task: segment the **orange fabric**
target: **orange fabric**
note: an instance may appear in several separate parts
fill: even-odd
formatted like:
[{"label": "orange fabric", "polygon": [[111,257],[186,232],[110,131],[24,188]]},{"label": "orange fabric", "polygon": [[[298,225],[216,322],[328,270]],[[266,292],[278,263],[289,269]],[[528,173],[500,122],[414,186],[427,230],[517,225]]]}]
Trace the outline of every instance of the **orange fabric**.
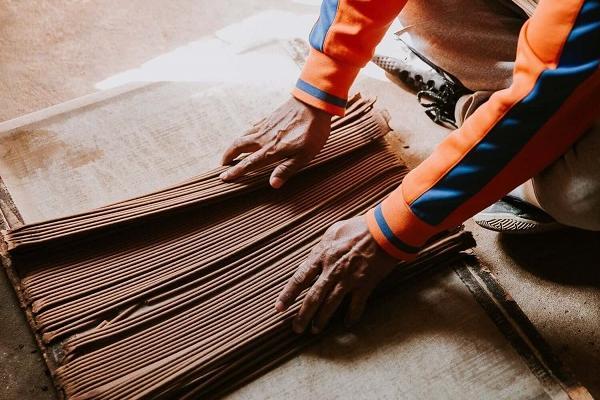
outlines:
[{"label": "orange fabric", "polygon": [[436,233],[436,230],[416,217],[410,209],[404,199],[400,191],[394,191],[388,197],[389,201],[384,201],[381,206],[383,215],[390,228],[394,232],[411,232],[411,235],[402,238],[403,242],[414,247],[421,247],[430,237]]},{"label": "orange fabric", "polygon": [[[582,108],[582,104],[586,103],[596,94],[600,92],[600,69],[576,90],[538,133],[517,155],[507,167],[483,188],[481,192],[470,200],[464,203],[441,224],[440,230],[458,225],[465,220],[465,215],[471,216],[505,194],[508,188],[516,187],[535,175],[569,149],[575,141],[581,137],[590,127],[590,122],[600,117],[600,101],[592,102]],[[572,117],[577,114],[577,118]]]},{"label": "orange fabric", "polygon": [[[348,98],[348,92],[359,71],[372,57],[375,48],[406,2],[406,0],[340,0],[335,17],[325,37],[322,53],[312,47],[306,63],[299,78],[323,91],[344,99]],[[292,93],[299,100],[333,114],[341,115],[334,105],[330,105],[326,102],[296,88]]]},{"label": "orange fabric", "polygon": [[356,67],[363,67],[372,58],[375,47],[381,40],[389,26],[399,13],[406,3],[406,0],[339,0],[337,14],[326,36],[323,49],[325,54],[334,59]]},{"label": "orange fabric", "polygon": [[410,261],[409,260],[416,258],[416,254],[407,253],[402,251],[398,249],[389,242],[380,230],[378,225],[375,219],[373,210],[369,210],[364,216],[367,225],[371,233],[378,245],[394,258]]},{"label": "orange fabric", "polygon": [[[533,17],[524,25],[520,35],[513,81],[510,88],[496,93],[470,117],[465,122],[461,128],[454,131],[442,142],[428,158],[406,176],[403,182],[382,204],[382,208],[397,209],[402,205],[410,204],[431,188],[451,170],[471,149],[475,147],[512,107],[529,94],[543,70],[556,68],[562,49],[579,13],[584,0],[555,2],[541,1]],[[597,73],[574,92],[559,110],[505,168],[475,196],[471,198],[454,211],[440,224],[435,227],[416,229],[418,217],[413,214],[396,210],[397,216],[386,216],[386,220],[396,236],[406,243],[422,243],[427,231],[431,235],[459,224],[499,198],[513,188],[536,174],[566,151],[569,147],[591,124],[598,116],[599,102],[593,102],[584,110],[579,109],[583,99],[589,99],[600,90]],[[371,225],[370,229],[375,238],[377,228]],[[573,121],[572,115],[578,115],[577,122]]]},{"label": "orange fabric", "polygon": [[[424,162],[407,175],[403,182],[381,205],[381,214],[376,218],[373,210],[366,214],[365,219],[374,238],[388,253],[398,258],[407,259],[414,256],[396,248],[401,244],[416,247],[423,245],[428,238],[440,231],[457,225],[538,172],[562,154],[585,130],[599,114],[600,94],[598,72],[570,94],[561,107],[535,134],[508,164],[474,195],[458,206],[440,223],[433,226],[421,220],[411,209],[411,205],[445,176],[474,148],[482,141],[513,107],[530,94],[543,71],[555,69],[565,44],[585,0],[541,0],[531,19],[525,24],[520,35],[512,87],[495,94],[469,118],[465,122],[462,127],[449,135]],[[347,97],[348,91],[360,68],[369,61],[377,44],[406,1],[356,0],[340,0],[333,20],[324,36],[321,51],[312,49],[300,78],[312,86],[304,91],[297,87],[292,93],[300,100],[333,114],[344,113],[339,103]],[[397,244],[392,244],[382,231],[377,221],[383,215],[386,234]],[[572,115],[577,115],[577,120],[573,121]],[[338,98],[333,100],[327,93]],[[397,237],[390,236],[389,230]]]},{"label": "orange fabric", "polygon": [[[511,107],[525,97],[532,89],[541,73],[547,68],[554,68],[565,40],[571,29],[582,1],[572,2],[565,1],[559,5],[551,5],[546,2],[542,2],[531,19],[525,23],[521,31],[514,70],[513,83],[508,89],[497,92],[470,117],[464,123],[460,128],[451,133],[421,165],[410,173],[404,180],[403,188],[405,199],[409,204],[429,189],[463,158],[464,154],[476,146],[503,116],[509,111]],[[554,34],[541,36],[541,46],[539,49],[528,33],[534,29],[533,39],[540,38],[535,30],[553,23],[562,37]],[[573,7],[573,3],[578,3],[579,7]],[[535,50],[531,47],[530,43],[535,44]]]},{"label": "orange fabric", "polygon": [[334,59],[316,50],[311,48],[309,55],[301,73],[299,78],[326,92],[341,98],[347,98],[348,91],[360,70],[360,67],[354,66]]}]

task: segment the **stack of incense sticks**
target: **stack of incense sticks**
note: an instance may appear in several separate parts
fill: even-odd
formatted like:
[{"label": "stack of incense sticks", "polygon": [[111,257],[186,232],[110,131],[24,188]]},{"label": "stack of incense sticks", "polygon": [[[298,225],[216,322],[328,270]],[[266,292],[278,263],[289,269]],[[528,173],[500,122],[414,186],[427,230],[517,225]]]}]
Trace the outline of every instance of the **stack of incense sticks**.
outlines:
[{"label": "stack of incense sticks", "polygon": [[[386,145],[382,136],[389,131],[384,115],[373,109],[374,100],[355,98],[346,116],[332,120],[332,135],[320,155],[281,190],[271,190],[267,185],[270,167],[266,167],[232,184],[219,181],[221,167],[169,188],[84,213],[19,227],[3,234],[7,254],[4,261],[49,366],[59,394],[70,399],[204,398],[218,396],[258,375],[300,350],[312,337],[292,333],[290,321],[302,301],[303,294],[285,314],[274,311],[276,296],[330,224],[358,215],[379,203],[399,184],[407,171]],[[459,258],[459,252],[474,245],[468,234],[457,232],[443,236],[423,249],[415,261],[400,264],[387,284]]]}]

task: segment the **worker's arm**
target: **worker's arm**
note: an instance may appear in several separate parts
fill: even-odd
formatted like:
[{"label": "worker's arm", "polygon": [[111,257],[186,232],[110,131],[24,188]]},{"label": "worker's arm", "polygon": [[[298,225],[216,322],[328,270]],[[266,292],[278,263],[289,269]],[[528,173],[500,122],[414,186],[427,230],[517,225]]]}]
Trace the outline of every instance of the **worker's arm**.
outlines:
[{"label": "worker's arm", "polygon": [[372,57],[376,46],[381,40],[391,23],[397,16],[407,0],[323,0],[320,16],[310,33],[309,40],[311,47],[310,53],[292,94],[300,100],[315,107],[337,115],[343,115],[344,113],[349,90],[359,71]]},{"label": "worker's arm", "polygon": [[365,216],[374,239],[392,256],[402,259],[410,259],[428,239],[438,232],[458,225],[541,171],[566,152],[600,115],[600,0],[571,0],[541,1],[533,16],[523,27],[519,39],[512,86],[496,93],[457,129],[448,136],[425,161],[407,175],[400,186],[384,201]]},{"label": "worker's arm", "polygon": [[283,160],[274,170],[270,178],[270,185],[277,189],[298,170],[310,162],[321,149],[330,134],[330,116],[344,114],[349,89],[358,72],[371,58],[376,46],[404,4],[406,0],[324,0],[321,9],[321,14],[310,34],[311,51],[291,98],[268,117],[254,126],[243,136],[235,141],[226,151],[223,157],[223,164],[229,164],[242,153],[252,153],[222,174],[221,178],[229,182],[256,168]]},{"label": "worker's arm", "polygon": [[340,222],[330,228],[280,294],[276,307],[281,311],[285,310],[305,288],[310,287],[294,322],[294,329],[299,332],[304,330],[312,319],[314,332],[321,330],[345,295],[352,295],[349,320],[358,318],[372,289],[393,267],[392,257],[406,260],[414,257],[425,242],[437,232],[456,226],[540,171],[562,155],[592,124],[600,115],[600,0],[542,0],[532,18],[524,26],[520,35],[512,87],[495,94],[455,131],[439,145],[432,155],[406,176],[399,188],[365,217]]}]

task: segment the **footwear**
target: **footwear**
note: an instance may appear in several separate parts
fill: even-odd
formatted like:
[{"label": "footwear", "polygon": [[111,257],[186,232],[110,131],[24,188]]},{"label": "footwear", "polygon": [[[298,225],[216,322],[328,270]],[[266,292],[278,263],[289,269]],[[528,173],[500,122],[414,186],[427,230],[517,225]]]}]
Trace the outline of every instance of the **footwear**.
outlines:
[{"label": "footwear", "polygon": [[404,51],[399,54],[399,58],[382,55],[376,55],[370,60],[386,72],[386,76],[395,83],[415,93],[424,90],[430,90],[441,91],[446,82],[443,76],[434,69],[424,62],[407,48],[403,47]]},{"label": "footwear", "polygon": [[473,217],[474,221],[482,227],[491,230],[504,233],[523,234],[540,233],[558,229],[563,226],[555,221],[552,217],[542,210],[524,201],[512,196],[505,196],[500,200]]},{"label": "footwear", "polygon": [[376,55],[371,60],[386,72],[386,76],[395,83],[415,93],[419,102],[426,110],[425,112],[431,120],[440,125],[453,128],[457,127],[454,113],[457,101],[461,96],[470,92],[453,76],[432,63],[403,41],[398,39],[399,46],[396,57]]}]

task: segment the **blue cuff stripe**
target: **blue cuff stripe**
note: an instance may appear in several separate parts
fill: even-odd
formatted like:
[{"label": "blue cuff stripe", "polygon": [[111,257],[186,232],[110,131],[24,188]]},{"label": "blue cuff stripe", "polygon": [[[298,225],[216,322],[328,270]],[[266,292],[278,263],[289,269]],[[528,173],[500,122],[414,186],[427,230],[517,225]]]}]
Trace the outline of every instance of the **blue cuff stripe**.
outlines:
[{"label": "blue cuff stripe", "polygon": [[386,221],[384,217],[381,209],[381,205],[379,205],[375,208],[374,213],[375,219],[379,227],[386,238],[391,243],[400,250],[409,253],[417,253],[419,250],[419,248],[408,245],[396,237],[390,228]]},{"label": "blue cuff stripe", "polygon": [[338,0],[323,0],[321,6],[320,15],[309,36],[309,41],[312,47],[321,52],[323,52],[325,39],[330,28],[337,13],[338,5]]},{"label": "blue cuff stripe", "polygon": [[312,85],[300,79],[297,80],[296,87],[314,97],[329,103],[338,107],[345,108],[347,104],[347,100],[341,98],[328,93],[323,91]]}]

